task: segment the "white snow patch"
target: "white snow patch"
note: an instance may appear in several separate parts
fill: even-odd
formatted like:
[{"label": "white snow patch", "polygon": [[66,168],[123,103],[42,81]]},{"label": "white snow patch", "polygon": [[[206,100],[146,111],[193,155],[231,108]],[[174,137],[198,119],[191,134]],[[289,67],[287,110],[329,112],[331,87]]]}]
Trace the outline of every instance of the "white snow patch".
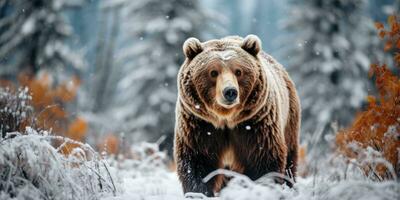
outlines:
[{"label": "white snow patch", "polygon": [[208,198],[201,194],[197,193],[189,193],[184,195],[181,188],[181,184],[177,177],[176,172],[162,171],[156,171],[152,176],[132,176],[130,171],[119,171],[119,173],[124,177],[121,183],[123,187],[123,193],[114,197],[103,198],[103,200],[157,200],[172,199],[176,200],[191,199],[209,199],[232,200],[241,200],[262,199],[279,200],[283,199],[292,200],[305,200],[314,199],[318,200],[351,199],[372,199],[377,200],[392,199],[396,199],[400,196],[397,192],[400,186],[394,181],[374,182],[363,180],[352,180],[352,179],[337,181],[331,180],[326,176],[309,177],[303,178],[299,177],[293,188],[273,183],[272,178],[277,174],[270,174],[256,181],[252,181],[247,177],[234,172],[223,170],[219,170],[214,174],[224,174],[229,177],[234,177],[220,193],[218,197]]},{"label": "white snow patch", "polygon": [[237,53],[235,51],[231,50],[225,50],[227,51],[223,51],[217,52],[217,54],[222,60],[226,61],[231,59],[237,56]]},{"label": "white snow patch", "polygon": [[384,134],[384,137],[395,139],[400,138],[400,132],[397,131],[397,126],[393,125],[392,125],[390,126],[389,126],[387,130]]},{"label": "white snow patch", "polygon": [[[98,156],[98,155],[93,149],[73,140],[59,136],[51,136],[43,134],[27,126],[25,133],[22,134],[17,132],[7,134],[6,138],[0,138],[0,189],[0,199],[4,200],[13,199],[80,199],[84,200],[89,199],[98,199],[104,196],[110,196],[117,192],[116,187],[110,174],[108,164]],[[76,144],[81,146],[72,150],[71,154],[65,155],[59,151],[67,144]],[[52,146],[57,143],[62,145],[56,147]]]},{"label": "white snow patch", "polygon": [[22,34],[27,35],[31,34],[34,31],[35,27],[35,19],[31,17],[32,18],[30,18],[27,20],[25,22],[22,26],[21,31]]}]

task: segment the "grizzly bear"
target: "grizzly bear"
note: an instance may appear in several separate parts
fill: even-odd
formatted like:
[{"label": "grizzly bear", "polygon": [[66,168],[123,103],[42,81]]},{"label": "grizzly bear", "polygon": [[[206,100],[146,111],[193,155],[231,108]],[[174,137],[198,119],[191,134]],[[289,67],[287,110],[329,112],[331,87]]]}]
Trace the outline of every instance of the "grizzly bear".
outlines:
[{"label": "grizzly bear", "polygon": [[218,40],[212,40],[202,43],[197,38],[190,38],[185,41],[183,49],[186,58],[178,73],[178,98],[176,106],[176,118],[174,148],[174,155],[177,166],[177,173],[182,184],[184,193],[191,192],[203,193],[208,196],[214,196],[214,192],[218,192],[225,183],[225,178],[221,175],[213,178],[207,182],[202,181],[208,174],[219,168],[225,168],[246,175],[253,181],[270,172],[275,172],[288,175],[294,179],[296,172],[300,123],[300,110],[299,99],[294,84],[282,66],[270,56],[262,51],[260,39],[254,35],[249,35],[243,39],[237,36],[226,37]]}]

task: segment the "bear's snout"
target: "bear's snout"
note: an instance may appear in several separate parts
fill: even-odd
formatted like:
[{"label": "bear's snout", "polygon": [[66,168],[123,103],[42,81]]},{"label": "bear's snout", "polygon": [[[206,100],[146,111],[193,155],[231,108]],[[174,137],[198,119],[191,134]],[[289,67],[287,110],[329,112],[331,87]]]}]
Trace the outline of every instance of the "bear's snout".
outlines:
[{"label": "bear's snout", "polygon": [[238,92],[236,88],[232,87],[225,87],[223,91],[223,95],[226,101],[229,105],[235,102],[237,98],[238,94]]},{"label": "bear's snout", "polygon": [[220,76],[217,77],[216,90],[217,91],[216,95],[216,99],[218,104],[226,109],[230,109],[234,107],[239,104],[240,101],[239,96],[239,86],[237,78],[233,72],[231,67],[227,66],[224,66],[220,68],[221,71]]}]

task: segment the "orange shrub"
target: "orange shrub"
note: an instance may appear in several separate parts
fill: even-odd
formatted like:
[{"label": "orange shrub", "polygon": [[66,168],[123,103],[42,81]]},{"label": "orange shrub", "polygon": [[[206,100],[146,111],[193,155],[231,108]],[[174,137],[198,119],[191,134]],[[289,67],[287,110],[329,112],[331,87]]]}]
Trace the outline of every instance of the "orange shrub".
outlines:
[{"label": "orange shrub", "polygon": [[[62,82],[58,84],[54,84],[51,75],[45,72],[40,73],[36,75],[28,74],[30,73],[21,72],[18,76],[19,85],[28,87],[32,97],[31,103],[34,110],[35,124],[29,124],[29,126],[34,126],[40,129],[47,130],[51,130],[52,133],[70,138],[77,141],[84,141],[88,126],[84,119],[71,116],[65,108],[75,100],[80,83],[80,81],[77,77],[73,77],[69,80]],[[77,145],[69,143],[62,147],[62,152],[68,155],[75,146]],[[0,86],[14,88],[16,84],[14,84],[10,81],[4,80],[0,80]]]},{"label": "orange shrub", "polygon": [[[381,65],[375,64],[371,64],[370,76],[375,76],[375,82],[378,92],[377,96],[368,96],[367,100],[369,104],[367,109],[356,116],[354,121],[350,127],[344,130],[339,131],[336,137],[337,148],[340,153],[348,157],[357,159],[361,157],[366,158],[366,152],[373,150],[380,155],[374,155],[386,159],[392,166],[388,165],[383,161],[379,163],[362,162],[361,167],[367,175],[373,173],[373,178],[380,180],[400,177],[400,163],[399,159],[400,155],[400,81],[399,76],[393,73],[385,64]],[[394,51],[394,63],[398,68],[400,65],[400,22],[399,17],[393,16],[388,17],[389,30],[385,30],[383,23],[376,23],[375,25],[379,32],[379,36],[385,40],[384,51]]]},{"label": "orange shrub", "polygon": [[55,133],[65,135],[68,129],[69,124],[71,119],[68,112],[64,109],[68,103],[72,102],[76,95],[77,89],[79,86],[79,82],[75,77],[70,81],[63,82],[56,86],[53,85],[51,76],[47,73],[43,73],[37,76],[32,76],[25,73],[21,73],[18,78],[21,85],[29,87],[32,95],[32,103],[34,108],[36,112],[36,122],[39,127],[44,129],[51,130]]},{"label": "orange shrub", "polygon": [[117,155],[119,152],[119,147],[120,143],[118,138],[115,134],[111,134],[111,133],[105,136],[105,137],[101,139],[100,143],[97,145],[98,149],[102,149],[106,151],[109,154]]},{"label": "orange shrub", "polygon": [[307,160],[307,145],[300,145],[299,149],[298,150],[298,169],[297,174],[302,177],[306,177],[309,173],[308,165]]},{"label": "orange shrub", "polygon": [[[79,117],[69,123],[65,136],[73,140],[78,141],[84,141],[84,136],[86,135],[88,127],[87,122],[83,119]],[[79,144],[67,143],[66,143],[61,150],[64,154],[70,154],[73,149],[80,146]]]}]

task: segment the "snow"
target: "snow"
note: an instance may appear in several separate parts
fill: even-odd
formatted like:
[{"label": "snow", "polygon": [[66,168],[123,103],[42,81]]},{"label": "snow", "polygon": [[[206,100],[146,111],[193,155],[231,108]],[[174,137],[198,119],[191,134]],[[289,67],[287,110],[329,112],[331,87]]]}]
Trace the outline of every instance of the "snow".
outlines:
[{"label": "snow", "polygon": [[[91,147],[69,139],[58,136],[53,136],[45,135],[28,126],[24,133],[14,132],[7,134],[5,138],[0,139],[0,180],[0,199],[4,200],[13,199],[97,199],[101,197],[116,194],[117,190],[109,170],[108,164],[104,160],[100,159],[98,155]],[[79,145],[68,156],[64,156],[60,151],[66,143]],[[56,148],[52,145],[62,144]]]},{"label": "snow", "polygon": [[[159,150],[158,143],[140,143],[132,144],[130,154],[115,156],[103,154],[101,158],[89,145],[58,136],[53,136],[44,131],[39,132],[28,126],[24,133],[14,132],[8,133],[5,139],[0,140],[0,167],[7,170],[0,171],[0,188],[9,188],[8,192],[0,191],[0,198],[4,200],[32,198],[37,199],[44,196],[54,199],[80,199],[125,200],[204,199],[237,200],[264,199],[279,200],[283,199],[294,200],[366,199],[379,200],[399,199],[400,186],[396,180],[378,181],[372,181],[358,167],[366,162],[373,163],[390,164],[383,160],[381,154],[372,148],[368,148],[357,159],[347,160],[333,153],[318,159],[313,159],[311,151],[308,156],[310,164],[315,162],[314,166],[309,166],[309,173],[303,177],[298,177],[292,188],[274,183],[273,178],[280,175],[276,173],[269,173],[254,182],[244,175],[224,169],[217,170],[204,177],[202,181],[206,182],[216,175],[222,174],[233,179],[224,187],[216,197],[208,198],[201,194],[193,193],[183,194],[180,181],[165,152]],[[60,151],[67,143],[78,144],[79,148],[74,148],[69,156],[62,155]],[[187,173],[194,173],[190,169]],[[354,142],[353,147],[358,148]],[[60,145],[53,147],[54,143]],[[390,171],[394,172],[392,167]],[[9,176],[12,172],[13,176]]]},{"label": "snow", "polygon": [[[342,199],[347,200],[358,199],[385,200],[398,199],[400,196],[400,185],[396,180],[382,181],[373,181],[365,176],[358,166],[364,162],[377,162],[381,161],[378,152],[370,148],[365,152],[362,159],[347,160],[343,157],[332,153],[328,156],[318,157],[314,158],[312,153],[308,154],[310,164],[308,169],[310,173],[303,177],[298,176],[292,189],[287,186],[274,183],[272,179],[280,174],[274,173],[270,173],[255,181],[250,180],[248,177],[225,169],[219,169],[204,177],[202,181],[206,182],[216,175],[221,174],[232,178],[225,188],[216,197],[208,198],[201,194],[197,193],[191,193],[183,194],[181,184],[175,170],[168,166],[165,153],[159,151],[157,144],[144,143],[140,144],[134,144],[135,150],[139,156],[138,160],[109,161],[112,171],[116,176],[120,192],[115,196],[108,196],[101,199],[106,200],[155,200],[172,199],[176,200],[187,199],[205,199],[238,200],[266,199],[275,200],[308,200],[312,199],[319,200],[327,200]],[[154,152],[149,154],[145,152]],[[192,173],[191,170],[186,173]]]},{"label": "snow", "polygon": [[237,56],[237,53],[235,51],[231,50],[227,50],[223,51],[217,52],[217,54],[223,61],[227,61]]},{"label": "snow", "polygon": [[[83,56],[75,50],[70,50],[68,39],[72,38],[73,30],[64,12],[69,9],[75,9],[80,7],[84,0],[40,0],[36,1],[14,0],[6,4],[3,0],[0,4],[1,9],[7,10],[7,13],[0,19],[0,23],[3,28],[0,32],[0,40],[2,41],[0,47],[0,58],[6,58],[7,62],[3,63],[0,70],[0,74],[5,70],[21,68],[20,63],[25,63],[24,65],[31,67],[35,66],[41,69],[45,68],[63,74],[68,70],[60,72],[62,68],[76,70],[80,70],[85,63]],[[30,49],[35,52],[34,57],[31,56]]]},{"label": "snow", "polygon": [[22,88],[18,88],[17,92],[13,92],[8,88],[4,88],[0,87],[0,122],[4,120],[6,121],[11,120],[8,124],[0,123],[0,136],[5,133],[9,131],[15,131],[20,125],[24,121],[28,119],[28,115],[29,117],[34,109],[28,103],[33,98],[29,95],[29,91],[27,87]]},{"label": "snow", "polygon": [[35,22],[34,18],[30,18],[26,20],[24,24],[23,24],[21,29],[21,33],[25,35],[31,34],[34,30]]},{"label": "snow", "polygon": [[335,0],[311,0],[302,2],[290,2],[290,17],[284,20],[284,28],[291,33],[284,36],[283,41],[289,45],[284,52],[287,62],[287,68],[290,75],[297,87],[302,106],[302,132],[313,132],[316,126],[323,125],[328,127],[331,122],[337,121],[341,127],[347,126],[352,121],[355,114],[364,103],[368,89],[373,88],[371,79],[367,76],[371,62],[384,61],[391,59],[382,59],[388,56],[382,49],[382,45],[377,36],[372,20],[366,14],[365,9],[368,4],[368,0],[343,0],[339,2]]},{"label": "snow", "polygon": [[384,137],[395,139],[396,139],[400,138],[400,131],[397,131],[397,129],[400,129],[400,128],[396,127],[398,126],[392,125],[391,126],[390,125],[385,133],[384,132]]},{"label": "snow", "polygon": [[[112,95],[104,95],[104,101],[108,102],[101,110],[106,117],[116,119],[117,129],[111,131],[128,132],[135,138],[139,137],[152,142],[164,134],[170,136],[174,128],[174,117],[173,110],[176,104],[177,90],[176,76],[180,67],[184,60],[184,55],[182,51],[182,44],[188,37],[198,37],[201,41],[203,33],[214,36],[213,32],[217,32],[207,22],[210,16],[208,12],[200,6],[199,2],[195,1],[191,2],[170,0],[161,1],[145,0],[132,1],[128,0],[112,0],[99,3],[109,8],[114,4],[123,5],[111,11],[121,13],[120,18],[118,39],[115,44],[115,53],[117,57],[114,67],[110,67],[108,73],[104,69],[101,76],[111,78],[107,87],[100,87],[96,90]],[[103,126],[99,125],[98,131],[104,131]],[[220,21],[214,19],[211,21]]]},{"label": "snow", "polygon": [[[21,64],[54,70],[60,74],[77,72],[84,86],[96,94],[105,93],[92,98],[95,103],[103,96],[105,106],[99,109],[86,108],[83,114],[80,109],[64,108],[74,115],[83,115],[94,131],[87,134],[87,142],[93,144],[93,138],[100,138],[103,132],[120,133],[128,155],[108,155],[105,151],[98,153],[88,144],[53,135],[53,131],[37,130],[31,127],[24,128],[21,124],[34,115],[28,88],[20,88],[13,97],[8,89],[0,88],[0,199],[134,199],[209,199],[202,194],[194,193],[183,195],[182,188],[174,167],[165,153],[159,151],[158,144],[144,143],[129,143],[139,137],[149,140],[173,133],[173,112],[176,101],[176,75],[183,60],[182,44],[187,37],[196,37],[203,41],[214,38],[221,28],[214,23],[225,16],[210,13],[195,2],[168,0],[163,1],[145,0],[109,0],[105,1],[81,0],[13,0],[0,3],[5,12],[1,22],[0,40],[1,76],[16,76]],[[334,142],[335,136],[322,133],[332,121],[339,120],[340,127],[353,118],[355,111],[364,103],[367,90],[372,82],[367,75],[369,65],[381,52],[376,49],[379,40],[363,6],[368,0],[341,0],[339,5],[337,0],[308,0],[293,7],[293,16],[285,16],[296,26],[287,32],[276,30],[274,19],[259,15],[274,8],[277,1],[268,6],[261,1],[254,1],[244,3],[220,4],[228,9],[244,6],[247,14],[240,16],[241,8],[230,15],[241,18],[230,23],[240,28],[230,33],[245,35],[242,29],[253,31],[266,39],[264,48],[273,43],[293,49],[281,62],[288,62],[290,73],[298,87],[306,119],[302,125],[306,131],[319,130],[317,134],[301,134]],[[292,188],[272,183],[270,178],[277,175],[272,173],[255,182],[242,175],[225,170],[217,170],[204,179],[223,173],[233,180],[214,199],[305,199],[400,199],[399,180],[376,181],[371,173],[366,174],[359,166],[365,165],[376,166],[385,165],[393,177],[396,171],[383,157],[381,153],[369,147],[354,159],[332,158],[331,153],[327,156],[325,150],[327,145],[314,144],[322,155],[314,156],[314,152],[308,152],[305,164],[299,166],[301,174]],[[86,2],[100,8],[87,19],[90,24],[98,24],[88,31],[92,42],[83,48],[101,52],[94,57],[108,61],[99,65],[93,63],[86,71],[85,53],[72,48],[79,42],[67,18]],[[288,46],[276,41],[268,34],[263,34],[265,27],[293,39]],[[399,126],[388,126],[384,139],[399,139]],[[222,60],[227,61],[237,56],[234,51],[222,51],[218,54]],[[108,38],[113,34],[108,32],[115,23],[119,32],[115,42]],[[65,155],[60,151],[70,143],[80,147],[72,149],[70,155]],[[73,24],[79,32],[84,25],[78,16]],[[201,129],[201,133],[212,140],[216,133]],[[13,120],[14,124],[2,124],[3,116]],[[351,150],[358,151],[360,147],[358,143],[350,143]],[[102,77],[92,83],[85,81],[87,77]],[[256,15],[248,15],[251,11],[249,4],[254,4]],[[29,49],[35,50],[36,57],[30,60]],[[242,24],[249,16],[254,24]],[[245,132],[251,133],[251,125],[244,126]],[[386,12],[395,12],[394,7],[385,7]],[[107,30],[105,39],[100,35],[103,28]],[[66,89],[70,89],[74,86],[70,81]],[[186,172],[195,175],[195,168]],[[335,25],[340,25],[338,31],[333,31]],[[261,150],[266,146],[255,144]],[[193,106],[199,110],[203,104]],[[369,128],[374,129],[379,128],[377,124]],[[105,52],[114,51],[117,56]],[[273,49],[263,48],[268,52]],[[52,83],[60,82],[55,79]]]},{"label": "snow", "polygon": [[[242,175],[224,170],[220,170],[221,173],[234,177],[228,184],[228,186],[221,191],[219,197],[209,198],[197,193],[185,194],[192,199],[211,199],[234,200],[268,199],[272,200],[291,199],[302,200],[319,199],[323,200],[338,199],[362,199],[381,200],[398,199],[400,186],[395,181],[379,182],[372,182],[364,180],[347,180],[335,181],[323,176],[317,177],[298,178],[293,188],[276,184],[267,179],[255,182]],[[161,170],[156,172],[150,176],[140,175],[142,176],[132,176],[130,170],[119,172],[122,177],[121,183],[123,192],[115,197],[107,197],[102,200],[155,200],[172,199],[176,200],[185,199],[181,187],[180,183],[175,172],[165,171]]]},{"label": "snow", "polygon": [[121,182],[122,186],[121,190],[124,191],[121,194],[114,197],[106,197],[102,200],[128,200],[143,199],[141,200],[150,199],[154,199],[152,200],[161,199],[183,199],[182,191],[179,184],[177,177],[174,173],[166,172],[160,173],[150,177],[146,176],[133,177],[131,172],[127,171],[122,171],[124,172],[120,172],[123,177]]}]

